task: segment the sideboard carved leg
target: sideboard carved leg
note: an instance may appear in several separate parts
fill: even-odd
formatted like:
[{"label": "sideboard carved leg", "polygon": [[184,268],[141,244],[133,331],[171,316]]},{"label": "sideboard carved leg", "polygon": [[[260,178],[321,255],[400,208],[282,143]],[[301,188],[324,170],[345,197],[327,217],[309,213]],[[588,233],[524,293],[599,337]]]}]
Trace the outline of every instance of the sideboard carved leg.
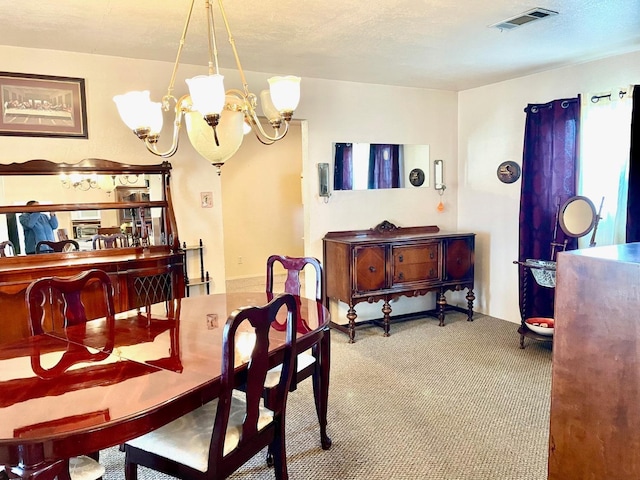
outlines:
[{"label": "sideboard carved leg", "polygon": [[468,316],[467,321],[473,321],[473,306],[475,298],[474,291],[473,293],[473,288],[470,287],[466,296],[468,309]]},{"label": "sideboard carved leg", "polygon": [[357,315],[353,305],[350,305],[346,316],[349,321],[348,327],[349,331],[349,343],[355,343],[355,320],[357,317]]},{"label": "sideboard carved leg", "polygon": [[437,294],[438,317],[439,322],[439,326],[445,326],[444,321],[445,317],[444,310],[447,303],[445,295],[444,290],[443,290]]},{"label": "sideboard carved leg", "polygon": [[382,312],[384,316],[384,336],[389,338],[390,334],[390,313],[392,312],[392,308],[390,306],[389,301],[385,300],[382,308]]}]

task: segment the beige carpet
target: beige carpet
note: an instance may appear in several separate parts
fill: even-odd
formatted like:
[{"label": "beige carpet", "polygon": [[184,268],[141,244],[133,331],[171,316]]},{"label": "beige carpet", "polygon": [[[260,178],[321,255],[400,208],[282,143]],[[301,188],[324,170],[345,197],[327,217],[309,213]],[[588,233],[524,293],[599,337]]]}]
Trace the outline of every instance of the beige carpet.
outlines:
[{"label": "beige carpet", "polygon": [[[321,451],[310,381],[306,381],[289,397],[287,424],[288,463],[290,479],[450,480],[544,480],[546,475],[551,366],[551,345],[528,340],[524,350],[520,350],[516,324],[477,315],[474,322],[467,322],[464,314],[452,313],[447,316],[447,326],[440,328],[435,319],[416,320],[392,325],[392,337],[384,338],[379,327],[358,329],[355,344],[348,344],[346,335],[332,331],[332,357],[328,428],[334,444],[330,451]],[[262,453],[230,478],[251,480],[274,479],[273,472],[266,467]],[[102,452],[101,460],[107,470],[104,480],[123,480],[123,454],[113,448]],[[144,480],[171,478],[140,468],[139,479]]]}]

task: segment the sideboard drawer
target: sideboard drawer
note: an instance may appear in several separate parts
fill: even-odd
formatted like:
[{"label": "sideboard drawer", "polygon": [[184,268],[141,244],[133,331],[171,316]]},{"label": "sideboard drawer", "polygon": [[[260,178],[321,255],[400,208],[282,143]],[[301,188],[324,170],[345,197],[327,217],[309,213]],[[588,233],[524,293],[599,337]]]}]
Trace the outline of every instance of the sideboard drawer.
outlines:
[{"label": "sideboard drawer", "polygon": [[393,284],[399,284],[419,281],[440,280],[439,255],[439,242],[406,246],[393,246]]}]

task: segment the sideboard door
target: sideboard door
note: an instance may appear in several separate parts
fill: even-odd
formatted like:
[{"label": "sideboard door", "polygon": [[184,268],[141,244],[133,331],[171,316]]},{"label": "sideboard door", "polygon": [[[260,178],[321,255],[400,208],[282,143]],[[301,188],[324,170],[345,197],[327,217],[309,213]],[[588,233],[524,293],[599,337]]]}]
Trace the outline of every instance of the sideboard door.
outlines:
[{"label": "sideboard door", "polygon": [[355,290],[358,292],[363,292],[379,290],[383,289],[386,285],[386,272],[385,251],[386,249],[384,245],[374,245],[370,246],[357,246],[354,251],[355,273]]},{"label": "sideboard door", "polygon": [[469,279],[473,281],[474,271],[474,236],[457,239],[445,239],[445,270],[444,281]]}]

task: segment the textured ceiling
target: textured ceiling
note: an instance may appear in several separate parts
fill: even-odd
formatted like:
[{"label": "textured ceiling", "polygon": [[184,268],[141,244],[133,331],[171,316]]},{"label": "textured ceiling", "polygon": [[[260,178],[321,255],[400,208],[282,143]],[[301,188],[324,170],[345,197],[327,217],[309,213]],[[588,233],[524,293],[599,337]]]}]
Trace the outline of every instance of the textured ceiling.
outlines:
[{"label": "textured ceiling", "polygon": [[[321,2],[308,0],[226,0],[225,6],[244,70],[370,83],[453,90],[463,90],[557,67],[587,61],[640,49],[640,0],[543,0],[533,3],[521,0],[325,0]],[[169,61],[174,61],[190,0],[78,0],[18,1],[0,0],[0,44]],[[207,60],[203,0],[197,0],[183,53],[183,63],[204,64]],[[531,23],[510,31],[500,31],[489,26],[537,7],[558,11],[558,15]],[[235,68],[225,33],[218,27],[220,62],[222,68]]]}]

